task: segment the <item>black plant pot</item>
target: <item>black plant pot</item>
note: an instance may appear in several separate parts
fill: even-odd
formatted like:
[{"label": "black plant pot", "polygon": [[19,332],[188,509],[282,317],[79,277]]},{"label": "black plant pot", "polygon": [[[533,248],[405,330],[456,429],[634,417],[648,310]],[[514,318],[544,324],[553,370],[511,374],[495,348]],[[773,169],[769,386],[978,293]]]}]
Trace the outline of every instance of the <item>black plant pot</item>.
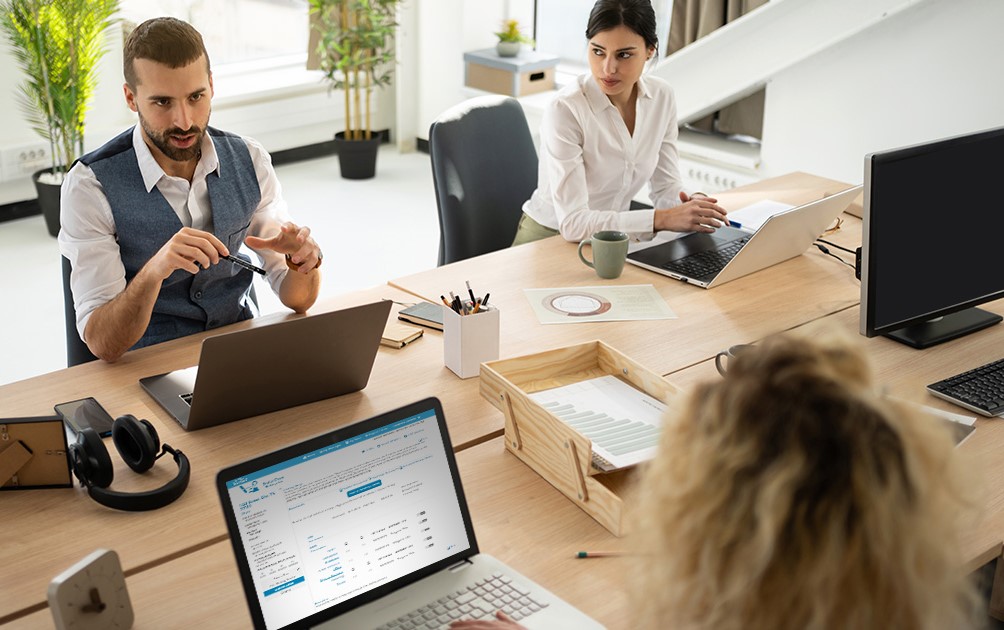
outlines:
[{"label": "black plant pot", "polygon": [[39,176],[44,173],[50,172],[50,169],[43,169],[32,174],[32,177],[37,193],[38,202],[42,211],[49,234],[54,237],[58,236],[60,228],[60,185],[44,183],[39,181]]},{"label": "black plant pot", "polygon": [[339,158],[341,177],[348,179],[366,179],[375,177],[377,153],[381,140],[378,134],[367,140],[345,140],[343,131],[335,135],[335,141]]}]

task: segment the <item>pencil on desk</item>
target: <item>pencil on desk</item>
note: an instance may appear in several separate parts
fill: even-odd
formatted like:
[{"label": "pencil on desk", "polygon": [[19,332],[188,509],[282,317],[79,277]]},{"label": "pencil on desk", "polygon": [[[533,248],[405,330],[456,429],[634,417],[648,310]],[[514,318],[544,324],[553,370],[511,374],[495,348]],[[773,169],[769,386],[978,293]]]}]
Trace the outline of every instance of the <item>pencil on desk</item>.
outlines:
[{"label": "pencil on desk", "polygon": [[574,557],[579,558],[613,557],[624,556],[630,555],[629,553],[620,551],[578,551]]}]

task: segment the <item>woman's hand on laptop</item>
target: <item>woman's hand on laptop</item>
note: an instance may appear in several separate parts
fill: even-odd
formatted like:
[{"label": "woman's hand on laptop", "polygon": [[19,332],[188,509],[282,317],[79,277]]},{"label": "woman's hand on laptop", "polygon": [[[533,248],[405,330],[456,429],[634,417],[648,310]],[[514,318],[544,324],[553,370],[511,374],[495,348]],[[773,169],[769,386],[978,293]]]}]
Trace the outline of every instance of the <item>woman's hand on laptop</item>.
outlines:
[{"label": "woman's hand on laptop", "polygon": [[501,611],[496,611],[496,619],[468,620],[460,620],[452,622],[450,625],[451,630],[526,630],[525,627],[517,623]]},{"label": "woman's hand on laptop", "polygon": [[717,227],[728,224],[727,214],[725,210],[716,204],[717,200],[703,195],[691,197],[684,192],[680,193],[681,204],[672,208],[655,209],[653,231],[668,230],[678,232],[696,232],[713,233]]}]

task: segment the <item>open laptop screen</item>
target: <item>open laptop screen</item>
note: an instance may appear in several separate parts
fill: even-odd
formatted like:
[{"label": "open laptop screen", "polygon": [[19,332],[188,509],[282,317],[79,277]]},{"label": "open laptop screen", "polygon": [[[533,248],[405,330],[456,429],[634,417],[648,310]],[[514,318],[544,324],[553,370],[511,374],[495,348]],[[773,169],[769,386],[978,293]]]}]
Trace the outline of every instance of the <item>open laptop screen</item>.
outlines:
[{"label": "open laptop screen", "polygon": [[304,627],[318,623],[373,600],[478,552],[439,401],[431,399],[331,432],[221,471],[217,483],[255,626],[272,629]]}]

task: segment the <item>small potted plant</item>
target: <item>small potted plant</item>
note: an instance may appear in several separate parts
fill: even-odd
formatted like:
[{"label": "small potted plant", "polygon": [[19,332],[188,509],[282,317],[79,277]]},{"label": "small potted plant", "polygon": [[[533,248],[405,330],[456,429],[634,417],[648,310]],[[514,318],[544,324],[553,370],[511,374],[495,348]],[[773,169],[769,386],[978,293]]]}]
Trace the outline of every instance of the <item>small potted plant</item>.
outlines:
[{"label": "small potted plant", "polygon": [[27,77],[18,88],[17,95],[26,118],[36,132],[50,143],[51,168],[35,173],[33,177],[49,233],[55,237],[60,229],[59,208],[59,187],[64,173],[83,152],[85,114],[97,84],[98,63],[106,51],[103,44],[103,34],[114,22],[119,0],[3,0],[0,4],[0,27],[9,40],[13,57]]},{"label": "small potted plant", "polygon": [[342,177],[348,179],[365,179],[374,177],[379,137],[373,135],[371,127],[371,96],[374,88],[389,85],[395,61],[394,35],[396,26],[396,11],[399,0],[310,0],[311,24],[318,34],[317,51],[320,69],[331,89],[344,90],[345,131],[337,133],[335,137]]},{"label": "small potted plant", "polygon": [[496,51],[499,56],[504,57],[515,57],[520,53],[523,44],[533,45],[534,40],[524,35],[520,30],[518,21],[510,19],[503,21],[502,30],[495,33],[499,40],[496,46]]}]

